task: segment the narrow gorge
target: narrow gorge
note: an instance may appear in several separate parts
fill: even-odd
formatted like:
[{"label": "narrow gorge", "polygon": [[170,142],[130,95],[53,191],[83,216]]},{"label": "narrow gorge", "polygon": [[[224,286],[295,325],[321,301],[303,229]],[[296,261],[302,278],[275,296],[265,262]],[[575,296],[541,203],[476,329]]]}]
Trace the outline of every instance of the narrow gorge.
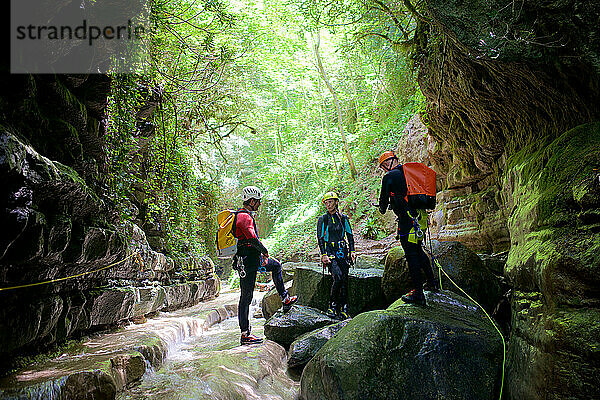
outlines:
[{"label": "narrow gorge", "polygon": [[[11,73],[5,64],[0,85],[0,321],[0,399],[101,399],[176,398],[186,392],[191,398],[354,399],[439,399],[581,400],[597,398],[600,367],[600,3],[576,0],[536,2],[458,1],[249,1],[152,2],[152,67],[143,73]],[[433,268],[443,290],[426,294],[426,308],[405,304],[399,297],[411,289],[406,257],[396,238],[397,221],[390,211],[382,217],[374,207],[382,181],[376,158],[385,150],[394,150],[401,163],[419,161],[437,172],[437,207],[430,211],[425,250],[446,269]],[[255,225],[271,256],[280,259],[287,288],[299,302],[284,314],[269,273],[259,273],[251,316],[257,332],[269,339],[262,345],[238,346],[239,277],[228,260],[218,259],[214,245],[217,211],[241,207],[241,187],[256,184],[266,193]],[[358,257],[348,275],[349,319],[341,322],[326,316],[332,278],[320,262],[314,227],[323,211],[323,194],[332,191],[340,194],[340,209],[352,222]],[[93,2],[69,2],[51,7],[54,16],[100,6]],[[61,47],[57,57],[79,47]]]}]

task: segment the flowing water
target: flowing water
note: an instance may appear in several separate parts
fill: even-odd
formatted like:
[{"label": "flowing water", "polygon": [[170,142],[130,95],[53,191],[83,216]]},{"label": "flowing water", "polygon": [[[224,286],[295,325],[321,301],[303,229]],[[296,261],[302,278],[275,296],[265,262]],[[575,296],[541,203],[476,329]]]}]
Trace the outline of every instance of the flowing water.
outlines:
[{"label": "flowing water", "polygon": [[[0,382],[0,398],[21,399],[45,399],[64,398],[69,385],[68,381],[78,374],[87,374],[107,371],[118,356],[146,344],[159,343],[159,356],[153,360],[156,367],[152,367],[151,360],[145,359],[145,372],[141,380],[129,384],[117,396],[118,400],[138,399],[296,399],[300,383],[287,375],[286,354],[285,349],[273,342],[267,341],[263,345],[239,346],[240,333],[236,317],[226,318],[225,308],[231,310],[239,298],[239,292],[227,290],[225,286],[219,298],[186,309],[165,313],[140,325],[130,325],[117,332],[97,335],[56,358],[39,365],[32,366]],[[258,301],[265,294],[256,292],[250,314],[253,333],[262,337],[264,320],[252,317],[258,307]],[[77,392],[84,389],[87,382],[77,387]],[[221,322],[213,325],[216,315]]]},{"label": "flowing water", "polygon": [[[156,370],[148,370],[141,381],[118,395],[118,400],[149,399],[166,400],[179,399],[296,399],[299,391],[299,383],[287,374],[286,351],[274,342],[266,341],[263,345],[239,346],[240,334],[237,317],[232,317],[210,328],[201,335],[190,337],[171,346],[168,355],[161,367]],[[262,337],[264,320],[251,317],[258,308],[256,302],[251,308],[250,314],[253,333]],[[255,293],[255,299],[260,297],[264,293]]]}]

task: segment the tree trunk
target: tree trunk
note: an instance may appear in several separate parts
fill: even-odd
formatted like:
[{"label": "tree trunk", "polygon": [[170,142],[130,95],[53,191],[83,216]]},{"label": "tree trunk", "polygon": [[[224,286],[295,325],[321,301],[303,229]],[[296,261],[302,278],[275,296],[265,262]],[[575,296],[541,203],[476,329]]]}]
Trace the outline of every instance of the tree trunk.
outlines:
[{"label": "tree trunk", "polygon": [[352,179],[356,180],[357,173],[351,153],[350,153],[346,137],[342,123],[342,114],[338,96],[328,79],[325,71],[319,51],[320,41],[320,33],[318,29],[315,36],[313,34],[314,50],[317,62],[317,67],[321,77],[328,89],[332,95],[334,102],[338,118],[338,128],[340,132],[344,146],[345,154],[349,164]]},{"label": "tree trunk", "polygon": [[[321,102],[319,109],[319,113],[321,126],[321,132],[323,144],[323,151],[325,155],[331,151],[337,178],[339,175],[339,170],[336,156],[335,152],[329,149],[329,143],[331,140],[331,136],[329,131],[329,127],[325,128],[324,121],[326,109],[325,99],[324,98],[320,83],[319,81],[318,89]],[[327,141],[325,138],[325,134],[327,134]]]}]

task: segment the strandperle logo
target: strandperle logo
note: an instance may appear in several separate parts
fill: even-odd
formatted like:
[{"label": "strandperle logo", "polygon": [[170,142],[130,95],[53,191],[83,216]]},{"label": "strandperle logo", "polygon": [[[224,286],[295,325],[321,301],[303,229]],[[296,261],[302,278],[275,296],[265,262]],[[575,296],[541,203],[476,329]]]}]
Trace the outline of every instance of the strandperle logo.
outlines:
[{"label": "strandperle logo", "polygon": [[149,65],[149,33],[150,9],[144,0],[11,0],[11,73],[70,73],[74,74],[105,73],[144,73]]},{"label": "strandperle logo", "polygon": [[68,25],[58,26],[39,26],[31,25],[25,26],[21,25],[16,28],[17,33],[16,36],[17,40],[41,40],[45,39],[52,40],[87,40],[89,45],[92,46],[94,41],[102,38],[106,40],[140,40],[144,37],[145,27],[141,25],[133,26],[131,20],[128,20],[126,25],[101,27],[89,24],[84,18],[81,25],[74,28]]}]

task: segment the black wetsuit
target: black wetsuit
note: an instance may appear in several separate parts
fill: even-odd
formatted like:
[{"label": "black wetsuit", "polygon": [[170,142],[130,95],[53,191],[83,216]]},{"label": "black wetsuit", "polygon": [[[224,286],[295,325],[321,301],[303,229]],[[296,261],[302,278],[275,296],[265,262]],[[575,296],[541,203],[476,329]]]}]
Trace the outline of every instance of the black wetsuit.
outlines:
[{"label": "black wetsuit", "polygon": [[405,199],[407,192],[407,187],[402,165],[398,165],[393,169],[386,173],[383,178],[379,201],[379,210],[383,215],[387,210],[389,204],[398,218],[398,234],[402,248],[404,250],[412,282],[415,289],[422,290],[423,280],[422,281],[421,269],[425,273],[427,281],[430,286],[435,287],[436,284],[429,258],[424,251],[420,240],[416,243],[409,242],[408,235],[414,224],[413,220],[409,216],[407,211],[414,215],[415,211],[410,209]]},{"label": "black wetsuit", "polygon": [[[238,239],[238,248],[237,255],[243,264],[246,276],[240,279],[240,288],[241,292],[238,307],[238,318],[241,332],[250,332],[249,317],[249,308],[252,301],[257,273],[261,267],[262,257],[268,254],[267,250],[261,242],[258,236],[256,224],[251,214],[246,209],[240,209],[237,213],[234,234]],[[272,273],[272,278],[278,293],[283,300],[288,294],[285,288],[282,273],[282,268],[280,263],[275,259],[269,258],[264,269]]]},{"label": "black wetsuit", "polygon": [[348,281],[348,277],[351,253],[355,251],[354,239],[348,217],[338,212],[331,214],[328,212],[319,218],[317,224],[317,237],[321,255],[328,255],[331,261],[328,267],[333,278],[333,282],[330,293],[330,304],[335,307],[343,308],[347,303]]}]

